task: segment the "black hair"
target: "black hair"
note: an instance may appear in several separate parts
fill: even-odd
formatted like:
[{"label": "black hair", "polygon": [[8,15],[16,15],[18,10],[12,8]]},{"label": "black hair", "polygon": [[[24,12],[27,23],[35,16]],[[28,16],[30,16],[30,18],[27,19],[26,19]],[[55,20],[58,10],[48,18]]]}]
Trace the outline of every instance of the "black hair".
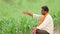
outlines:
[{"label": "black hair", "polygon": [[41,8],[46,11],[49,12],[49,8],[46,6],[42,6]]}]

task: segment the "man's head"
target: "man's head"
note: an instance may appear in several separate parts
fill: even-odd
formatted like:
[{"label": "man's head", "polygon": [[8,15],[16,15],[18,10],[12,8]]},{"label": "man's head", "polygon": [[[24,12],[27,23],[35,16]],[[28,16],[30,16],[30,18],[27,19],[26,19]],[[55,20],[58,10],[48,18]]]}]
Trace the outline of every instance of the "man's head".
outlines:
[{"label": "man's head", "polygon": [[42,6],[41,9],[42,7],[41,13],[44,15],[49,12],[49,8],[46,6]]}]

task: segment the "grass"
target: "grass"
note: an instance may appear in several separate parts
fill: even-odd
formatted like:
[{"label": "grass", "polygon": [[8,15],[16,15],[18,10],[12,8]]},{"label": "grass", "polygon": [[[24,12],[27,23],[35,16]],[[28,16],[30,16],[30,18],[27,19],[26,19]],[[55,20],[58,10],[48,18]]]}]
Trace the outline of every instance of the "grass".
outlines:
[{"label": "grass", "polygon": [[32,17],[24,15],[22,12],[27,10],[28,11],[32,13],[40,14],[41,6],[47,5],[48,6],[50,10],[50,14],[52,15],[54,22],[54,27],[57,28],[60,26],[60,10],[59,6],[60,8],[59,2],[60,4],[60,0],[0,0],[0,34],[30,34],[30,33],[34,27],[38,24],[39,20],[40,19],[36,19]]}]

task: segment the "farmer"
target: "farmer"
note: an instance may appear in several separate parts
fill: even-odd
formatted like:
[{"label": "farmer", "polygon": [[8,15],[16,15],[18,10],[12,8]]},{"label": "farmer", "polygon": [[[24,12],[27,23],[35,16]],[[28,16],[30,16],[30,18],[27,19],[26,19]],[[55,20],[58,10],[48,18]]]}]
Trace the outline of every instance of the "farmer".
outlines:
[{"label": "farmer", "polygon": [[31,34],[53,34],[54,29],[53,20],[51,16],[48,12],[49,12],[49,8],[46,6],[42,6],[41,8],[42,10],[41,11],[42,15],[32,14],[26,11],[24,12],[23,13],[33,17],[36,18],[41,18],[41,19],[38,24],[33,30]]}]

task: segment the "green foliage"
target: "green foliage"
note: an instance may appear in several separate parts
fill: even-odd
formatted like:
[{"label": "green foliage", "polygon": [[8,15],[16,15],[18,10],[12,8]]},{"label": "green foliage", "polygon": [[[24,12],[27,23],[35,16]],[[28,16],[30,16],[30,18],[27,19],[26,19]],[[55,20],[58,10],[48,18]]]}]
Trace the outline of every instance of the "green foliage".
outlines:
[{"label": "green foliage", "polygon": [[60,5],[59,2],[60,4],[60,0],[0,0],[0,34],[30,34],[33,28],[38,24],[39,20],[40,19],[36,19],[32,17],[24,15],[23,12],[24,11],[26,10],[32,13],[34,13],[39,14],[41,9],[41,6],[47,5],[48,6],[50,10],[50,14],[52,15],[54,22],[55,29],[56,28],[60,26],[60,7],[59,9]]}]

